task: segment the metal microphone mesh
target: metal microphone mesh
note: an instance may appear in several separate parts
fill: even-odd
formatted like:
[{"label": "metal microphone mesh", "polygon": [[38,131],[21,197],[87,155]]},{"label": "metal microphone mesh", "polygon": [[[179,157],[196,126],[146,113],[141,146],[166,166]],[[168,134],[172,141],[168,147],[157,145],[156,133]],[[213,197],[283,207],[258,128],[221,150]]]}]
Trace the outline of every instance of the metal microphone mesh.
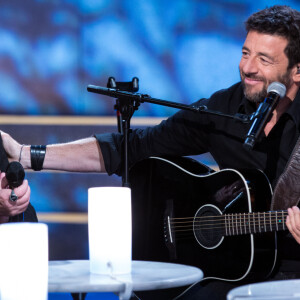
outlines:
[{"label": "metal microphone mesh", "polygon": [[281,84],[283,83],[275,82],[273,82],[268,86],[267,93],[272,92],[274,92],[280,95],[280,98],[283,98],[284,97],[286,93],[286,89],[285,85]]}]

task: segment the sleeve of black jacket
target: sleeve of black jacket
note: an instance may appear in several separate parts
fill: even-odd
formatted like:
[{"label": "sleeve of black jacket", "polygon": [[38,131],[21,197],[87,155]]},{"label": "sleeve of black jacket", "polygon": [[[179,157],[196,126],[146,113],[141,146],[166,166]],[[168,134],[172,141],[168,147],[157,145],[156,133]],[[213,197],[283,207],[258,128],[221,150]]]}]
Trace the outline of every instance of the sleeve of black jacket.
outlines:
[{"label": "sleeve of black jacket", "polygon": [[[158,125],[141,129],[139,128],[132,130],[129,136],[128,146],[129,166],[133,165],[137,162],[147,158],[150,156],[173,155],[177,156],[194,155],[204,153],[208,151],[208,131],[209,121],[206,115],[199,118],[199,115],[191,111],[185,111],[181,110],[169,118],[163,121]],[[122,175],[124,170],[122,162],[123,154],[123,135],[118,133],[106,133],[102,134],[94,134],[100,146],[104,160],[106,170],[109,175],[113,174]],[[207,101],[205,98],[193,104],[196,105],[201,105]]]}]

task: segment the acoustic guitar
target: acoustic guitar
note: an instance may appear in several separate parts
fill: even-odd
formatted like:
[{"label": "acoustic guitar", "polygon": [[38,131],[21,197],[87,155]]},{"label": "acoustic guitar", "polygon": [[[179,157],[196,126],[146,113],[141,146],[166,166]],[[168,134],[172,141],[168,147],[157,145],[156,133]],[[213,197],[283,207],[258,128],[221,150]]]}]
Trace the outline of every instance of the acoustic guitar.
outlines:
[{"label": "acoustic guitar", "polygon": [[204,273],[205,278],[211,278],[228,281],[253,280],[265,279],[272,271],[276,263],[277,253],[276,232],[287,229],[285,223],[287,211],[268,211],[272,195],[272,190],[268,179],[262,171],[256,170],[247,171],[230,169],[215,171],[193,159],[187,158],[174,158],[152,157],[136,164],[130,171],[130,180],[132,191],[133,236],[133,259],[163,261],[182,263],[199,267]]}]

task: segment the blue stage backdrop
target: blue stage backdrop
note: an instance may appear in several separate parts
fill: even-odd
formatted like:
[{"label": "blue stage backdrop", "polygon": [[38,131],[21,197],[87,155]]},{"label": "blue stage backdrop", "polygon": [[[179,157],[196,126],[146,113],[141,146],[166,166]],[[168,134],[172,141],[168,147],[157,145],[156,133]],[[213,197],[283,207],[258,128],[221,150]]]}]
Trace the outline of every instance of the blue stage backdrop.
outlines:
[{"label": "blue stage backdrop", "polygon": [[[237,67],[241,54],[241,48],[245,35],[243,21],[253,12],[274,4],[288,4],[300,10],[299,1],[247,0],[216,0],[212,1],[190,0],[63,0],[1,0],[0,23],[0,114],[56,115],[113,115],[113,104],[108,97],[87,93],[86,88],[88,84],[106,86],[108,77],[113,76],[119,81],[129,81],[136,75],[140,81],[140,92],[162,99],[190,103],[200,98],[209,96],[218,89],[225,88],[239,80],[239,76]],[[175,111],[170,109],[144,103],[136,115],[145,116],[167,116]]]}]

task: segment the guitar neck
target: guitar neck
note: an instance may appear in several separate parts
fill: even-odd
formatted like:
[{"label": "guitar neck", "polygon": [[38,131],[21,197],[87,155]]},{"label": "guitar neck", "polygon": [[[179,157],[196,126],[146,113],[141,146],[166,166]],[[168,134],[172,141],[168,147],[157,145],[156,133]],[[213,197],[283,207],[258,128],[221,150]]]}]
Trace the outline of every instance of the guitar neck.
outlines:
[{"label": "guitar neck", "polygon": [[288,214],[286,210],[281,211],[257,212],[253,213],[249,213],[227,214],[223,215],[224,229],[224,235],[227,236],[246,234],[280,231],[288,229],[285,224],[285,221]]}]

